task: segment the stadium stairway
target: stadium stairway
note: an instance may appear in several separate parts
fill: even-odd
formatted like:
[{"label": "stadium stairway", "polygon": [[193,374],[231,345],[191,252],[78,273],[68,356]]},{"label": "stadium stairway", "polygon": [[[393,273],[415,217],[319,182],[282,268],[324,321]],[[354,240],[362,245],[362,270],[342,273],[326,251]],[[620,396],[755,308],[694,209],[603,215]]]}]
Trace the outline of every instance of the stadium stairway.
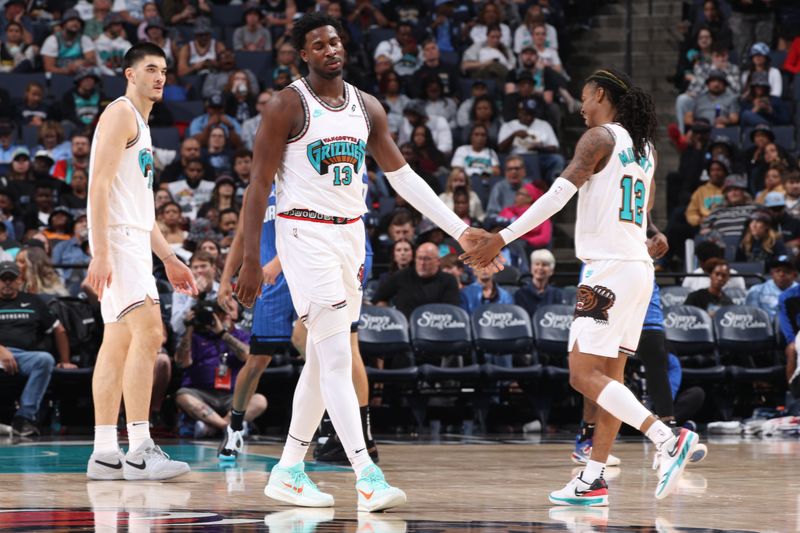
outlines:
[{"label": "stadium stairway", "polygon": [[[657,141],[658,163],[656,173],[657,191],[666,191],[665,177],[668,171],[677,169],[680,155],[671,144],[666,133],[666,125],[675,121],[674,104],[677,93],[673,86],[666,81],[666,76],[673,73],[682,36],[676,30],[681,18],[681,3],[673,0],[633,0],[633,35],[632,74],[636,83],[652,95],[657,111],[659,124]],[[625,28],[625,0],[614,0],[605,4],[595,18],[591,29],[573,37],[574,52],[565,67],[571,78],[570,93],[579,97],[583,80],[596,69],[605,66],[624,68],[626,39]],[[555,220],[554,251],[560,269],[578,270],[578,262],[574,255],[574,242],[575,200],[573,200]],[[579,113],[565,116],[561,143],[569,159],[579,137],[586,130]],[[667,217],[665,196],[659,193],[654,208],[655,221],[663,230]]]}]

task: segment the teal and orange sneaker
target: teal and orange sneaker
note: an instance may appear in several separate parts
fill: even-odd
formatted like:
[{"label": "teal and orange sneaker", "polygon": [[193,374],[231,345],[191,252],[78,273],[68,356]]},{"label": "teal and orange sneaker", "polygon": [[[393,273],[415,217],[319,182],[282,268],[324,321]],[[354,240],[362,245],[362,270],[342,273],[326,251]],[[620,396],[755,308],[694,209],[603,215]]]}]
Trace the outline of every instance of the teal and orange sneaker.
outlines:
[{"label": "teal and orange sneaker", "polygon": [[384,510],[402,505],[406,503],[407,499],[405,492],[400,489],[390,486],[386,481],[381,469],[375,465],[370,465],[362,471],[356,483],[356,489],[358,496],[358,511],[372,512]]},{"label": "teal and orange sneaker", "polygon": [[570,481],[564,488],[549,494],[549,501],[555,505],[568,506],[608,506],[608,487],[604,478],[598,478],[589,483],[585,482],[581,477],[582,473]]},{"label": "teal and orange sneaker", "polygon": [[301,507],[333,507],[334,499],[332,495],[320,491],[304,471],[304,463],[301,462],[291,467],[287,468],[275,465],[270,474],[268,482],[264,490],[264,494],[273,499]]},{"label": "teal and orange sneaker", "polygon": [[678,487],[678,482],[686,466],[690,461],[699,442],[699,437],[696,433],[685,428],[681,428],[674,438],[663,444],[657,452],[658,472],[659,481],[655,493],[656,499],[663,499],[673,492]]}]

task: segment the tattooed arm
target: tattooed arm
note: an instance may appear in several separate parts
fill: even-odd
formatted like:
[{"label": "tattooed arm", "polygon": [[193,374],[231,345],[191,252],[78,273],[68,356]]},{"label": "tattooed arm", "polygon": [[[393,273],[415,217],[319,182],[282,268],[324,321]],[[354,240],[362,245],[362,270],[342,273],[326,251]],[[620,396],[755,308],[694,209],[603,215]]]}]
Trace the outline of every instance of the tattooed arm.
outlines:
[{"label": "tattooed arm", "polygon": [[249,345],[236,338],[229,332],[225,332],[222,336],[222,340],[227,344],[237,358],[241,361],[246,361],[249,354]]},{"label": "tattooed arm", "polygon": [[572,197],[590,178],[594,174],[605,166],[612,155],[615,142],[612,132],[604,127],[595,127],[585,132],[577,144],[574,157],[560,177],[556,179],[548,191],[509,226],[498,233],[485,237],[478,235],[467,239],[474,239],[472,251],[462,255],[461,259],[473,266],[480,268],[486,267],[505,245],[529,232],[561,210]]}]

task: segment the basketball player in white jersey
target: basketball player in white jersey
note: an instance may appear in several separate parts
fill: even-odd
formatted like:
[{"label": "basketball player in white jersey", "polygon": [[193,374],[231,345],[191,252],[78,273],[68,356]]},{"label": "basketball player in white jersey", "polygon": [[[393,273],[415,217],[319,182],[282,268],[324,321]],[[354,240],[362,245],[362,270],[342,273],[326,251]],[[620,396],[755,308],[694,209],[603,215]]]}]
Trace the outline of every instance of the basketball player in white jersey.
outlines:
[{"label": "basketball player in white jersey", "polygon": [[627,356],[635,353],[652,290],[654,273],[651,256],[660,254],[665,244],[662,236],[647,239],[648,210],[653,201],[656,155],[652,145],[656,124],[652,100],[623,73],[612,68],[597,71],[588,78],[582,92],[582,113],[589,128],[578,142],[572,162],[546,193],[517,220],[499,233],[488,237],[467,236],[477,247],[463,256],[465,260],[477,267],[487,266],[506,244],[523,235],[559,211],[580,188],[575,233],[576,255],[585,265],[581,280],[569,344],[570,385],[600,407],[591,456],[584,470],[563,489],[550,493],[550,502],[560,505],[608,506],[608,490],[603,474],[610,449],[622,421],[642,431],[657,447],[658,478],[655,497],[661,499],[673,492],[684,469],[698,442],[698,434],[683,428],[676,434],[647,410],[622,383]]},{"label": "basketball player in white jersey", "polygon": [[306,361],[296,389],[288,438],[280,462],[273,468],[265,492],[268,497],[299,506],[326,507],[334,505],[333,496],[320,492],[304,472],[304,457],[324,411],[328,412],[354,470],[359,511],[377,511],[405,504],[406,493],[389,485],[378,467],[370,459],[361,428],[358,403],[351,376],[350,325],[359,319],[365,252],[365,233],[361,216],[365,211],[362,176],[367,147],[396,191],[446,232],[462,242],[472,231],[448,208],[407,164],[389,133],[387,117],[379,101],[343,81],[342,74],[345,59],[338,20],[319,13],[304,15],[293,27],[292,40],[311,73],[273,96],[264,111],[264,117],[256,137],[249,198],[244,207],[244,257],[238,280],[237,295],[241,303],[251,307],[262,285],[263,275],[259,259],[259,235],[273,178],[277,173],[277,249],[297,314],[308,329]]},{"label": "basketball player in white jersey", "polygon": [[[149,117],[153,104],[161,99],[166,76],[166,60],[162,49],[150,43],[140,43],[130,49],[124,57],[124,74],[127,79],[126,93],[106,107],[99,120],[91,149],[88,212],[92,257],[86,279],[100,300],[105,329],[93,376],[93,394],[95,410],[95,431],[94,450],[88,462],[87,477],[97,480],[122,479],[167,479],[189,472],[187,463],[170,460],[149,437],[149,407],[154,365],[162,340],[162,325],[155,280],[152,274],[152,253],[156,254],[164,263],[167,276],[176,291],[195,295],[197,290],[190,270],[178,260],[155,223],[153,189],[154,166],[150,133],[145,117]],[[129,453],[123,455],[117,442],[116,425],[122,396],[125,400]]]}]

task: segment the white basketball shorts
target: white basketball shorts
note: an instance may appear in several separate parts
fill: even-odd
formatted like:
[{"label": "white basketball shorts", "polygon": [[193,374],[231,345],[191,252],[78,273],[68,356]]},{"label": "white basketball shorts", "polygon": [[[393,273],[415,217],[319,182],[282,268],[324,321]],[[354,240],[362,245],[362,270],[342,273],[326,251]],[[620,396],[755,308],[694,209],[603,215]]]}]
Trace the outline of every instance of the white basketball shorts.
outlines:
[{"label": "white basketball shorts", "polygon": [[578,288],[574,319],[570,328],[569,347],[570,352],[577,341],[580,352],[605,357],[617,357],[620,352],[629,355],[634,355],[637,349],[645,315],[652,295],[654,272],[652,263],[643,261],[594,260],[586,262]]},{"label": "white basketball shorts", "polygon": [[321,332],[322,336],[315,334],[310,323],[306,322],[312,302],[322,308],[346,309],[348,317],[346,327],[348,332],[350,323],[358,321],[362,297],[361,280],[364,275],[365,249],[365,229],[361,219],[349,224],[334,224],[285,218],[279,215],[276,219],[276,246],[284,274],[288,284],[297,316],[309,326],[309,332],[318,343],[328,332]]},{"label": "white basketball shorts", "polygon": [[150,232],[126,226],[111,226],[109,230],[109,252],[111,261],[112,275],[111,285],[105,288],[101,302],[101,311],[104,323],[120,322],[128,312],[144,304],[148,295],[156,304],[160,300],[153,275],[152,252],[150,238]]}]

